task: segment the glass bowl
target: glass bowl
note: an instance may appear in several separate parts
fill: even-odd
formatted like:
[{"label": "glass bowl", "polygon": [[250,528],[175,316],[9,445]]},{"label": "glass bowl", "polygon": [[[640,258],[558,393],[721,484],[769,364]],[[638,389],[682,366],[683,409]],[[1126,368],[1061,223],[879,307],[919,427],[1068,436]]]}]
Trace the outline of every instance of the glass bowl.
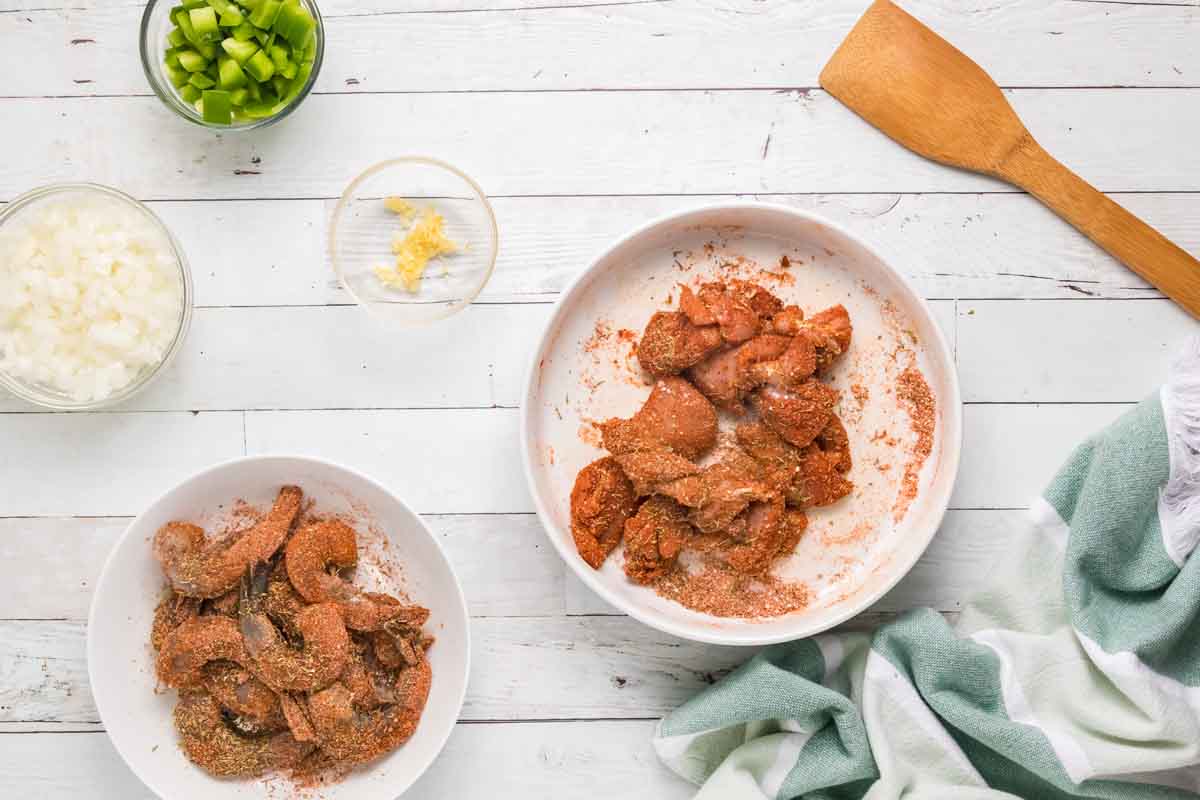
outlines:
[{"label": "glass bowl", "polygon": [[193,105],[183,100],[169,80],[164,69],[164,56],[167,45],[167,35],[174,25],[169,15],[178,5],[178,0],[150,0],[143,13],[139,37],[140,56],[144,72],[154,92],[165,105],[179,116],[202,127],[220,131],[244,131],[265,127],[281,120],[295,111],[310,93],[317,79],[322,65],[325,46],[325,35],[322,17],[314,0],[299,0],[312,14],[316,24],[317,49],[310,74],[305,84],[294,100],[274,115],[260,119],[234,121],[228,125],[205,121]]},{"label": "glass bowl", "polygon": [[0,212],[0,231],[20,224],[27,214],[45,202],[73,194],[96,195],[115,200],[133,208],[152,222],[165,236],[174,255],[182,290],[180,311],[177,329],[173,338],[162,358],[157,364],[145,366],[132,381],[104,398],[90,401],[80,401],[54,387],[29,381],[0,369],[0,386],[22,399],[50,409],[68,411],[85,411],[108,407],[123,402],[141,391],[169,366],[179,351],[190,327],[194,292],[190,270],[179,243],[157,216],[139,201],[113,188],[91,183],[71,183],[50,185],[29,191],[10,202]]},{"label": "glass bowl", "polygon": [[[407,156],[385,161],[370,167],[349,184],[334,209],[329,230],[329,251],[334,270],[346,290],[373,315],[392,324],[415,326],[445,318],[468,306],[485,286],[492,273],[498,252],[498,228],[492,208],[481,188],[463,172],[448,164],[429,157]],[[394,264],[393,238],[407,229],[404,217],[385,208],[384,200],[395,196],[407,201],[418,216],[428,208],[444,217],[443,233],[460,248],[454,253],[431,260],[415,292],[387,286],[377,276],[374,269]]]}]

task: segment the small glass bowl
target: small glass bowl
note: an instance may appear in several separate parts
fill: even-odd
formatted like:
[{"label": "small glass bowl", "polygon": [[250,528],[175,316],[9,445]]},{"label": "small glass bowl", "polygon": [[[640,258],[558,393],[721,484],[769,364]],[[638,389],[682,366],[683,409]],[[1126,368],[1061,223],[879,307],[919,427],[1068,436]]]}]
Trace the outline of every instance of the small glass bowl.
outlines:
[{"label": "small glass bowl", "polygon": [[[405,156],[375,164],[353,180],[343,193],[332,214],[329,233],[329,253],[335,273],[353,298],[376,317],[396,325],[415,326],[443,319],[467,307],[483,289],[492,274],[498,253],[498,230],[494,212],[483,190],[467,175],[447,163],[429,157]],[[384,199],[397,196],[411,203],[418,214],[428,206],[444,217],[444,234],[461,248],[458,252],[431,260],[416,292],[386,286],[375,276],[374,267],[391,265],[395,258],[392,249],[393,235],[406,229],[405,219],[385,208]]]},{"label": "small glass bowl", "polygon": [[171,364],[180,349],[190,327],[194,292],[190,270],[180,244],[157,216],[141,202],[111,187],[89,183],[65,183],[45,186],[30,191],[16,198],[0,210],[0,227],[17,224],[24,214],[47,201],[71,194],[90,194],[108,197],[132,207],[145,216],[164,233],[171,246],[178,269],[182,290],[180,315],[175,336],[160,362],[155,365],[145,367],[133,381],[103,399],[92,401],[78,401],[52,387],[27,381],[0,370],[0,386],[20,398],[47,408],[63,411],[89,411],[109,407],[125,401],[144,389]]},{"label": "small glass bowl", "polygon": [[325,35],[322,18],[314,0],[300,0],[313,16],[316,23],[317,48],[311,72],[306,83],[294,100],[274,115],[261,119],[234,121],[229,125],[206,122],[193,105],[183,100],[169,80],[164,69],[164,58],[167,47],[167,35],[174,25],[169,15],[178,5],[178,0],[150,0],[143,13],[139,37],[140,56],[144,72],[154,92],[165,105],[179,116],[195,124],[215,131],[244,131],[265,127],[281,120],[295,111],[310,93],[318,77],[322,65],[325,46]]}]

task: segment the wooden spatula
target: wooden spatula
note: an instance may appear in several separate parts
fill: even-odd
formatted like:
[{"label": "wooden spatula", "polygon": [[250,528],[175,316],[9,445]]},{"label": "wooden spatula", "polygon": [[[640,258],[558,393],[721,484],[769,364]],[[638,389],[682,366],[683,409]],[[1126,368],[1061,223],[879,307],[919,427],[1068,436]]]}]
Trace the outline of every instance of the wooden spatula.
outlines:
[{"label": "wooden spatula", "polygon": [[865,13],[819,75],[822,86],[861,117],[904,146],[925,157],[954,166],[991,175],[1023,188],[1194,316],[1200,317],[1200,262],[1058,162],[1035,141],[995,83],[980,66],[928,28],[888,0],[877,0]]}]

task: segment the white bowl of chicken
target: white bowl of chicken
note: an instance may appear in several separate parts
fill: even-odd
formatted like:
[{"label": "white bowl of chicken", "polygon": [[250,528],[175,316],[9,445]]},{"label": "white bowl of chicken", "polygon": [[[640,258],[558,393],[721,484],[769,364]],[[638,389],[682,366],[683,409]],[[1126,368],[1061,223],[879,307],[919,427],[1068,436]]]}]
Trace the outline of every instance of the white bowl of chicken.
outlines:
[{"label": "white bowl of chicken", "polygon": [[952,356],[932,311],[903,277],[855,235],[813,215],[783,206],[747,203],[706,207],[664,217],[629,234],[598,257],[564,293],[533,356],[521,412],[524,465],[538,515],[557,551],[595,595],[570,599],[573,613],[605,612],[614,607],[666,633],[709,643],[753,645],[796,639],[831,628],[875,603],[911,569],[932,539],[949,502],[961,447],[961,403]]},{"label": "white bowl of chicken", "polygon": [[234,798],[317,796],[331,800],[391,800],[413,783],[440,752],[455,724],[465,694],[469,657],[468,615],[461,589],[435,537],[414,513],[384,487],[349,469],[309,457],[241,458],[200,472],[164,494],[132,522],[107,560],[97,585],[88,623],[88,675],[98,711],[113,744],[137,776],[161,798]]}]

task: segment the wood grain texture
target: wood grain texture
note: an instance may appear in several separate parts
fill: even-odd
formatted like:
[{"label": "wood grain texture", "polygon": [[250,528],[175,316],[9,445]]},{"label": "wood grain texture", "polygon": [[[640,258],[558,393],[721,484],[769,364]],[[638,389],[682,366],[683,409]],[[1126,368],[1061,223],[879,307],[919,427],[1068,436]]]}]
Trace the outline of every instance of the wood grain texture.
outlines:
[{"label": "wood grain texture", "polygon": [[[863,10],[863,0],[833,0],[793,2],[674,0],[667,2],[456,0],[398,6],[381,0],[370,3],[320,2],[326,22],[327,48],[317,92],[394,92],[530,90],[814,87],[820,68]],[[1008,3],[1000,14],[985,0],[948,4],[934,0],[911,0],[902,4],[975,58],[1006,86],[1194,86],[1200,82],[1200,57],[1190,36],[1200,16],[1193,7],[1101,6],[1086,3],[1036,2]],[[13,72],[0,90],[6,96],[150,94],[137,55],[138,3],[73,3],[84,7],[65,14],[53,0],[31,0],[28,14],[0,14],[0,34],[8,43],[11,63],[37,63],[39,68]],[[720,30],[720,46],[713,46],[715,29]],[[430,57],[451,52],[454,58]]]},{"label": "wood grain texture", "polygon": [[[878,194],[508,197],[492,199],[504,240],[495,272],[480,298],[484,302],[549,302],[608,244],[647,220],[685,208],[740,199],[773,202],[818,213],[850,227],[870,242],[929,298],[1142,298],[1159,293],[1031,198],[1012,194]],[[325,228],[334,201],[308,200],[237,201],[151,202],[151,206],[178,237],[192,264],[197,306],[320,305],[352,303],[336,281],[324,247]],[[1200,214],[1200,194],[1138,193],[1121,195],[1122,202],[1192,252],[1200,253],[1200,230],[1192,223]],[[213,228],[233,224],[248,225],[257,235],[241,240],[209,235]],[[222,268],[236,262],[237,270]]]},{"label": "wood grain texture", "polygon": [[[0,100],[8,146],[24,157],[0,162],[0,200],[53,180],[90,179],[113,185],[141,199],[335,198],[361,169],[402,152],[437,154],[469,173],[491,195],[541,195],[998,191],[1005,185],[987,177],[947,169],[905,151],[822,91],[594,92],[312,96],[283,124],[233,137],[219,136],[176,119],[153,97]],[[1200,150],[1184,137],[1167,133],[1200,128],[1200,89],[1100,89],[1087,91],[1036,89],[1006,93],[1039,141],[1104,191],[1200,191]]]},{"label": "wood grain texture", "polygon": [[[647,721],[597,721],[588,723],[556,722],[529,724],[460,724],[427,774],[404,795],[405,800],[443,800],[448,797],[483,796],[497,800],[524,800],[530,797],[553,797],[565,800],[590,800],[596,797],[620,797],[634,791],[659,800],[682,800],[692,795],[696,789],[660,767],[649,744],[654,723]],[[0,796],[15,797],[37,796],[54,798],[115,797],[124,800],[149,800],[154,797],[123,763],[102,731],[75,733],[47,733],[7,736],[0,748]]]},{"label": "wood grain texture", "polygon": [[[822,91],[803,91],[856,20],[867,0],[460,0],[321,0],[331,48],[314,96],[284,125],[238,137],[207,134],[172,118],[149,93],[134,50],[142,0],[0,0],[0,140],[14,157],[0,161],[0,202],[53,179],[100,179],[148,200],[180,238],[193,266],[199,308],[187,351],[159,386],[113,414],[51,415],[0,399],[0,797],[148,798],[113,750],[95,717],[86,683],[83,622],[103,557],[127,523],[150,499],[195,470],[243,452],[307,451],[345,461],[379,478],[423,512],[462,579],[475,629],[475,674],[466,715],[441,757],[407,797],[689,797],[694,791],[660,767],[648,744],[654,717],[747,655],[678,642],[619,616],[578,582],[550,545],[531,510],[518,467],[516,404],[527,353],[560,290],[615,237],[657,215],[736,197],[785,203],[831,217],[867,239],[915,283],[955,342],[964,389],[966,442],[954,509],[915,570],[852,628],[867,629],[914,605],[930,605],[952,618],[1006,552],[1028,503],[1074,445],[1159,385],[1167,353],[1194,325],[1149,286],[1030,197],[1001,182],[932,165],[887,140]],[[1200,7],[1191,1],[904,0],[901,4],[980,61],[1046,149],[1193,254],[1200,253],[1200,154],[1188,132],[1200,129]],[[496,272],[476,308],[443,325],[393,338],[370,329],[333,279],[323,248],[331,201],[362,167],[404,151],[444,156],[477,178],[494,199],[503,241]]]}]

